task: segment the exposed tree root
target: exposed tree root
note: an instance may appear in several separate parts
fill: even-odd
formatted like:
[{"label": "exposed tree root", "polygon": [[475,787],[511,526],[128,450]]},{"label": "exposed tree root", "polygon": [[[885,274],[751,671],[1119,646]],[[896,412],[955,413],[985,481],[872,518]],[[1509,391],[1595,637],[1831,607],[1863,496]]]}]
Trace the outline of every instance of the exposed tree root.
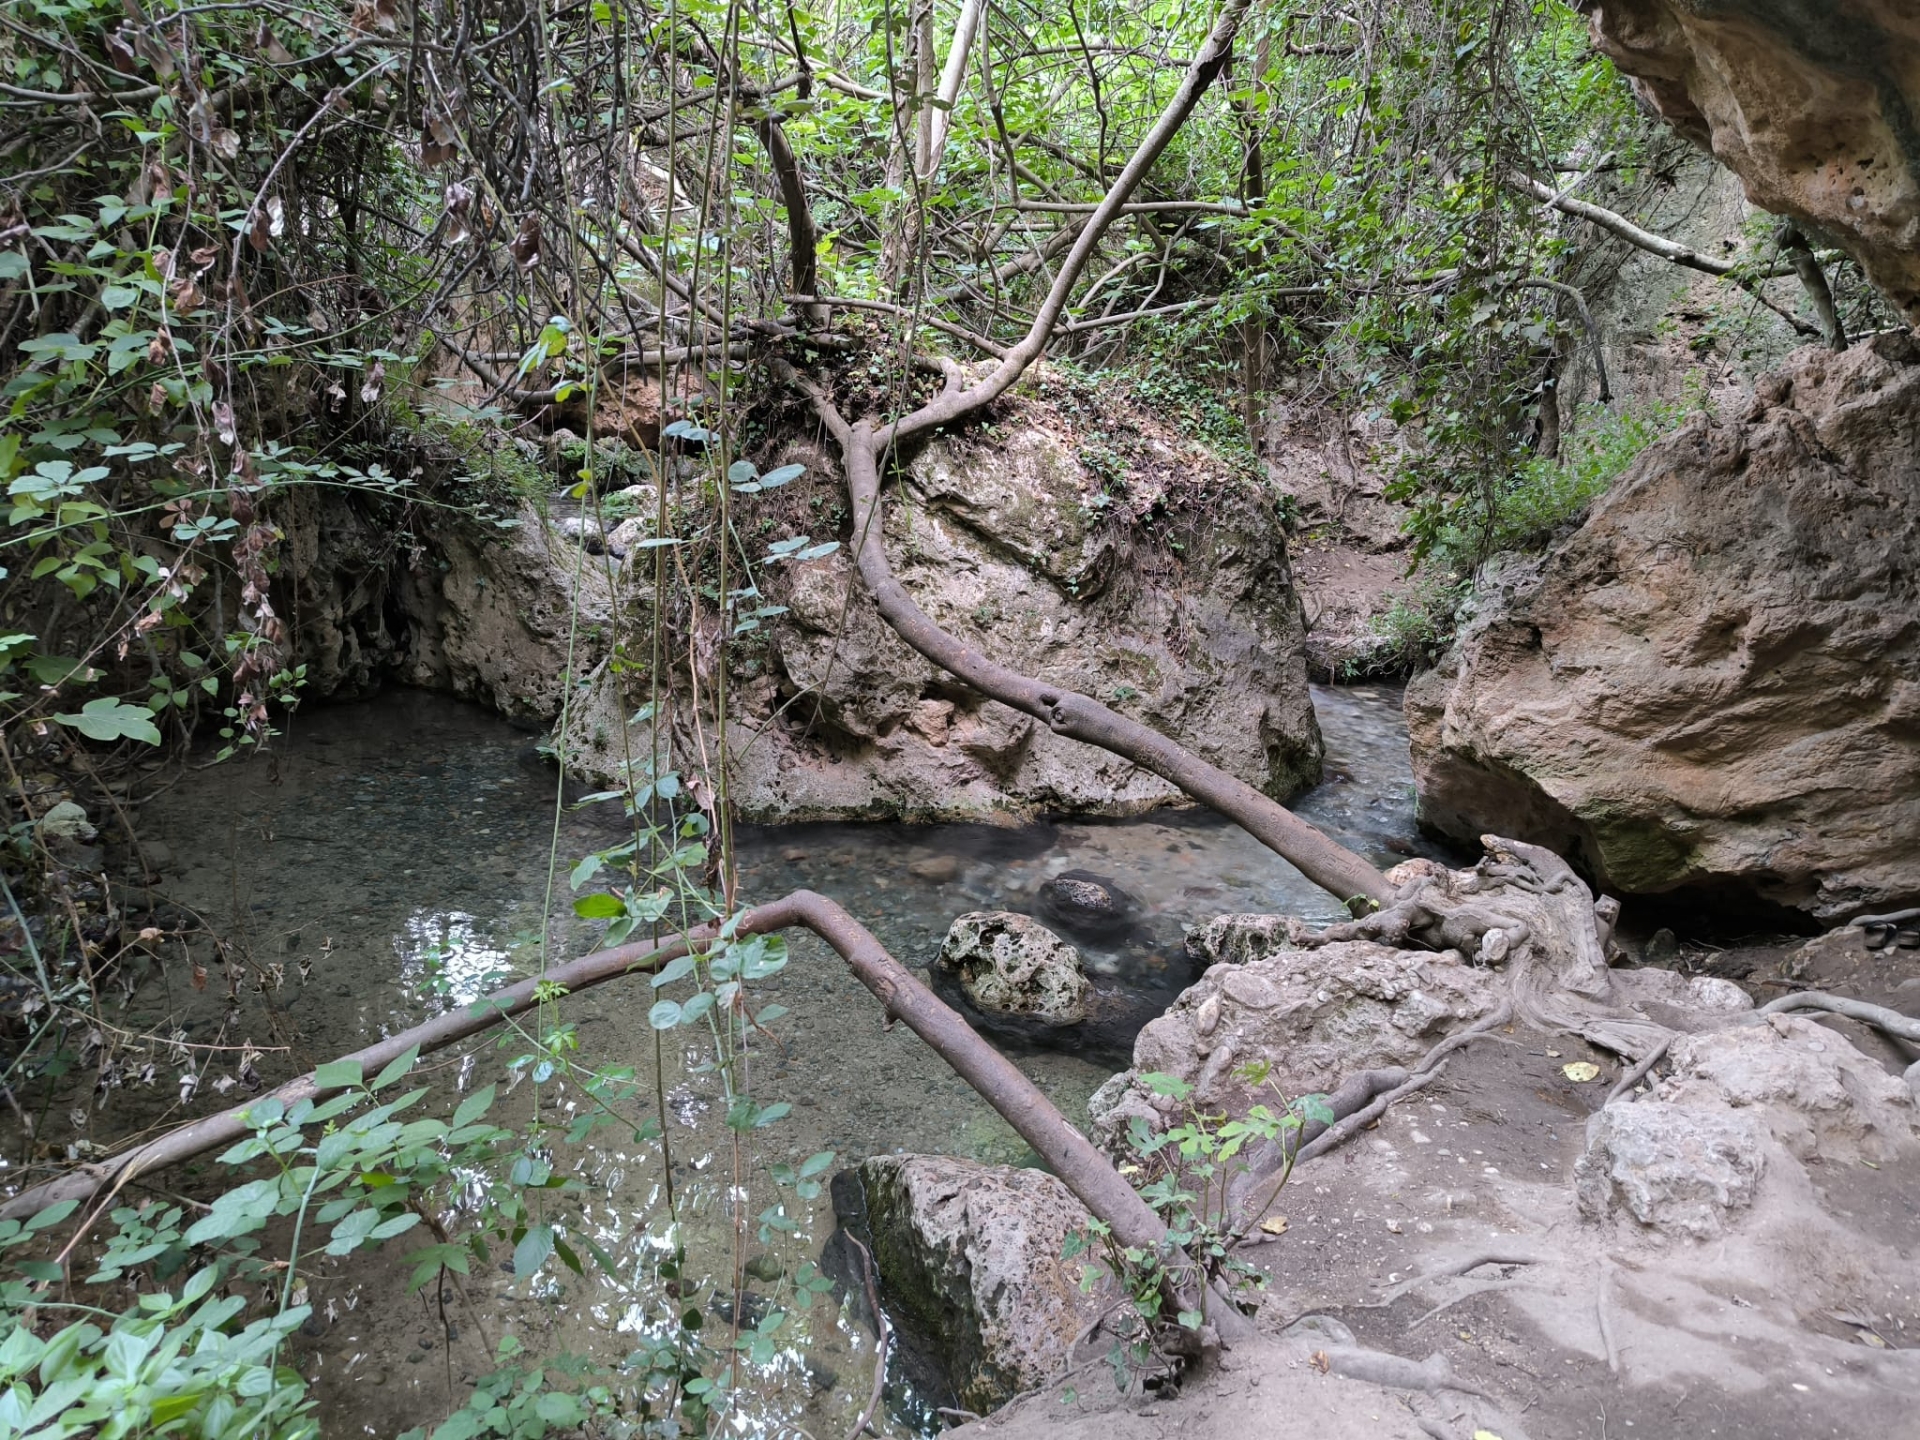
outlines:
[{"label": "exposed tree root", "polygon": [[1753,1018],[1756,1022],[1768,1015],[1803,1009],[1818,1010],[1858,1021],[1873,1027],[1892,1037],[1920,1045],[1920,1019],[1880,1005],[1819,991],[1801,991],[1783,995],[1758,1008]]},{"label": "exposed tree root", "polygon": [[1385,1387],[1431,1393],[1448,1390],[1492,1401],[1495,1397],[1457,1376],[1445,1355],[1437,1352],[1418,1362],[1394,1354],[1352,1346],[1328,1346],[1321,1351],[1327,1358],[1333,1373]]},{"label": "exposed tree root", "polygon": [[864,1287],[868,1303],[876,1325],[876,1350],[873,1380],[868,1403],[847,1434],[846,1440],[855,1440],[870,1428],[883,1398],[885,1378],[892,1337],[892,1329],[879,1300],[872,1257],[866,1246],[849,1234],[848,1239],[856,1249],[862,1261]]},{"label": "exposed tree root", "polygon": [[[1110,1225],[1117,1243],[1165,1256],[1184,1309],[1197,1308],[1196,1268],[1178,1252],[1161,1217],[1015,1065],[973,1031],[836,902],[804,889],[736,916],[729,934],[765,934],[796,927],[810,930],[828,943],[880,1002],[888,1019],[901,1021],[932,1048],[1026,1140],[1093,1215]],[[557,983],[573,993],[623,976],[656,970],[668,961],[719,942],[719,926],[705,926],[662,946],[630,945],[593,953],[343,1057],[371,1075],[417,1046],[422,1055],[445,1047],[535,1007],[537,986]],[[63,1200],[86,1201],[104,1189],[232,1143],[250,1133],[246,1114],[264,1096],[198,1121],[116,1156],[27,1189],[0,1206],[0,1218],[23,1219]],[[1251,1324],[1230,1303],[1208,1306],[1211,1327],[1229,1343],[1252,1333]],[[287,1105],[333,1092],[309,1072],[270,1093]]]},{"label": "exposed tree root", "polygon": [[1405,1295],[1435,1280],[1459,1277],[1485,1265],[1531,1265],[1543,1263],[1544,1257],[1536,1253],[1508,1247],[1494,1247],[1470,1252],[1437,1268],[1412,1277],[1395,1285],[1380,1300],[1370,1303],[1369,1308],[1389,1306]]},{"label": "exposed tree root", "polygon": [[1603,1105],[1611,1105],[1630,1093],[1633,1089],[1667,1053],[1674,1037],[1670,1037],[1638,1060],[1620,1079],[1612,1089]]}]

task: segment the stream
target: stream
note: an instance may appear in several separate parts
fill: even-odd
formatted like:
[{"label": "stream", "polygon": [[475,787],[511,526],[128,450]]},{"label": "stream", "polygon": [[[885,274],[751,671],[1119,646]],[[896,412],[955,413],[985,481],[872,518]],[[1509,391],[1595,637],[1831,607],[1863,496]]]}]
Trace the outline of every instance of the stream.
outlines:
[{"label": "stream", "polygon": [[[144,807],[142,832],[168,847],[164,895],[197,911],[249,958],[196,993],[150,985],[130,1003],[130,1026],[181,1016],[195,1041],[260,1045],[259,1073],[270,1084],[492,989],[536,960],[544,916],[556,959],[595,949],[601,925],[572,917],[566,868],[619,837],[617,806],[560,806],[554,776],[529,735],[469,705],[423,692],[395,691],[364,702],[300,713],[265,755],[197,773]],[[1096,985],[1122,995],[1144,1019],[1190,983],[1183,932],[1220,913],[1285,911],[1324,921],[1339,917],[1335,902],[1234,826],[1204,814],[1168,812],[1124,822],[1066,821],[1022,827],[823,824],[742,830],[735,846],[745,900],[758,902],[804,885],[836,898],[909,967],[929,966],[954,915],[979,908],[1035,911],[1038,886],[1065,870],[1095,872],[1137,900],[1140,920],[1122,940],[1082,951]],[[535,1357],[569,1350],[612,1366],[665,1319],[656,1271],[668,1222],[659,1144],[612,1125],[573,1145],[554,1141],[551,1164],[583,1187],[547,1217],[586,1232],[617,1262],[619,1274],[476,1272],[446,1314],[463,1334],[449,1346],[437,1296],[408,1295],[400,1241],[390,1263],[365,1259],[317,1274],[301,1358],[337,1436],[432,1424],[494,1365],[492,1347],[512,1332]],[[797,937],[788,968],[754,990],[788,1010],[753,1060],[756,1096],[791,1100],[793,1113],[755,1138],[749,1214],[784,1198],[798,1228],[749,1247],[764,1303],[785,1304],[798,1266],[817,1257],[835,1222],[827,1195],[800,1204],[765,1178],[769,1164],[832,1149],[838,1168],[880,1151],[937,1152],[1015,1164],[1030,1158],[1025,1143],[903,1026],[885,1030],[873,999],[819,941]],[[1400,694],[1389,686],[1314,689],[1327,748],[1326,779],[1294,808],[1383,866],[1431,849],[1416,834]],[[795,1311],[780,1334],[785,1347],[740,1408],[743,1434],[844,1434],[866,1399],[873,1341],[837,1294]],[[730,1271],[733,1230],[724,1205],[733,1177],[721,1096],[705,1035],[678,1029],[662,1046],[668,1132],[689,1275]],[[582,1062],[655,1072],[648,990],[619,981],[565,1000],[562,1016],[579,1026]],[[1066,1048],[1007,1042],[1018,1064],[1070,1119],[1083,1120],[1088,1097],[1124,1060],[1132,1029]],[[495,1116],[569,1118],[584,1101],[564,1076],[518,1086],[495,1106]],[[517,1041],[433,1069],[463,1091],[500,1077]],[[889,1389],[889,1434],[925,1433],[925,1408],[900,1382]],[[125,1130],[130,1116],[107,1114],[100,1130]],[[226,1004],[228,980],[241,987],[243,1004]],[[635,1104],[652,1114],[651,1085]]]}]

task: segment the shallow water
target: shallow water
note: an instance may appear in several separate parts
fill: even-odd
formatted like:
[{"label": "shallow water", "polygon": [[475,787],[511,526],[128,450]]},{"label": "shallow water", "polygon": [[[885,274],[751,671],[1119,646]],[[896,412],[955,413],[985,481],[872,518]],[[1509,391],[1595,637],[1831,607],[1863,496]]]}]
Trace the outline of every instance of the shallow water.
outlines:
[{"label": "shallow water", "polygon": [[[618,837],[613,806],[568,810],[527,734],[445,697],[402,691],[362,703],[304,713],[265,757],[196,774],[147,806],[143,833],[169,844],[176,858],[164,892],[234,938],[249,960],[213,970],[208,990],[141,997],[130,1021],[183,1017],[195,1041],[272,1045],[258,1066],[268,1084],[472,998],[537,961],[543,915],[556,961],[596,947],[600,926],[571,917],[565,869]],[[1337,904],[1237,828],[1207,816],[1169,814],[1124,822],[1066,822],[1022,828],[822,825],[744,830],[736,844],[743,896],[755,902],[803,885],[835,897],[908,965],[929,965],[953,916],[970,909],[1032,909],[1039,884],[1067,868],[1108,876],[1140,902],[1139,925],[1120,943],[1083,949],[1098,984],[1131,1000],[1139,1017],[1163,1006],[1190,979],[1182,932],[1220,912],[1281,911],[1332,920]],[[750,1061],[756,1098],[792,1100],[792,1115],[754,1138],[749,1215],[778,1200],[766,1166],[833,1149],[843,1165],[881,1151],[929,1151],[1018,1163],[1027,1146],[904,1027],[884,1030],[875,1002],[821,943],[800,939],[787,969],[755,990],[788,1009]],[[553,1151],[555,1169],[582,1182],[581,1201],[548,1217],[593,1235],[618,1263],[619,1275],[475,1276],[455,1311],[491,1342],[515,1332],[535,1356],[571,1349],[614,1364],[664,1315],[655,1268],[668,1223],[660,1146],[617,1126]],[[365,1259],[315,1279],[312,1300],[331,1328],[305,1342],[332,1434],[387,1434],[438,1418],[492,1362],[472,1332],[446,1350],[438,1303],[405,1295],[399,1245],[390,1270]],[[1327,781],[1299,802],[1299,812],[1385,865],[1419,852],[1399,694],[1388,686],[1314,691],[1328,746]],[[674,1031],[663,1056],[681,1228],[692,1274],[732,1271],[731,1157],[720,1085],[704,1038]],[[790,1347],[742,1404],[740,1433],[843,1433],[866,1398],[872,1339],[832,1297],[798,1313],[782,1333]],[[588,1062],[654,1073],[649,991],[630,980],[566,999]],[[1099,1047],[1015,1049],[1017,1062],[1072,1120],[1122,1059],[1124,1035]],[[797,1230],[751,1246],[786,1271],[817,1257],[834,1223],[827,1196],[802,1205],[786,1194]],[[568,1115],[583,1099],[564,1078],[521,1086],[504,1104],[510,1116]],[[498,1077],[505,1055],[485,1044],[441,1074],[464,1089]],[[916,1431],[914,1398],[894,1390],[892,1428]],[[784,1280],[755,1287],[783,1304]],[[192,1112],[227,1104],[208,1089]],[[654,1113],[650,1085],[632,1119]],[[223,1003],[229,977],[242,1003]]]}]

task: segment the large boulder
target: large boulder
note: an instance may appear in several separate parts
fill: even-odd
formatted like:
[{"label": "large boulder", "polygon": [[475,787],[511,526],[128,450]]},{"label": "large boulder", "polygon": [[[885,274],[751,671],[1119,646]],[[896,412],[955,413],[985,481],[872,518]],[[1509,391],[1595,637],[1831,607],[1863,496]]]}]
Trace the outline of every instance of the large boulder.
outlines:
[{"label": "large boulder", "polygon": [[[885,504],[884,545],[899,581],[939,624],[1015,670],[1098,697],[1270,795],[1284,798],[1318,779],[1322,749],[1305,678],[1302,611],[1291,585],[1284,527],[1257,473],[1214,457],[1165,416],[1147,413],[1042,367],[1023,396],[1001,401],[990,421],[934,440],[910,456]],[[1046,813],[1130,815],[1182,799],[1167,781],[983,696],[921,658],[885,624],[850,564],[843,481],[832,454],[797,443],[764,460],[805,465],[802,477],[756,500],[770,539],[806,534],[816,545],[841,540],[833,552],[765,566],[755,574],[770,613],[730,647],[730,802],[743,817],[762,823],[816,819],[997,820]],[[571,752],[583,773],[610,779],[627,753],[651,753],[647,737],[620,733],[639,704],[612,668],[576,703]],[[675,757],[685,767],[699,763],[691,715],[673,721]]]},{"label": "large boulder", "polygon": [[968,999],[982,1011],[992,1015],[1036,1020],[1051,1026],[1075,1025],[1087,1018],[1091,989],[1075,949],[1032,918],[1011,912],[972,912],[954,919],[940,953],[939,966],[955,976]]},{"label": "large boulder", "polygon": [[1803,1015],[1776,1014],[1762,1023],[1679,1037],[1672,1048],[1673,1075],[1661,1085],[1661,1097],[1684,1103],[1705,1096],[1751,1114],[1795,1157],[1843,1161],[1863,1157],[1877,1164],[1911,1144],[1915,1137],[1915,1101],[1906,1084],[1862,1052],[1843,1035]]},{"label": "large boulder", "polygon": [[1840,355],[1807,349],[1760,382],[1752,408],[1737,420],[1699,417],[1648,450],[1572,536],[1543,558],[1508,569],[1439,666],[1409,687],[1407,709],[1422,822],[1465,839],[1487,831],[1540,842],[1577,858],[1608,889],[1642,894],[1693,887],[1744,892],[1832,919],[1920,897],[1920,361],[1906,337],[1886,336]]},{"label": "large boulder", "polygon": [[983,1414],[1025,1391],[1051,1382],[1063,1367],[1095,1301],[1080,1290],[1081,1262],[1062,1258],[1067,1236],[1085,1230],[1091,1217],[1058,1179],[1044,1173],[941,1156],[874,1156],[859,1167],[873,1252],[888,1307],[943,1368],[961,1407]]},{"label": "large boulder", "polygon": [[1639,1224],[1668,1234],[1704,1240],[1719,1235],[1736,1213],[1751,1206],[1766,1162],[1762,1135],[1750,1119],[1725,1110],[1697,1108],[1648,1099],[1637,1104],[1608,1106],[1595,1113],[1588,1122],[1586,1149],[1575,1165],[1575,1190],[1582,1213],[1595,1220],[1620,1211]]},{"label": "large boulder", "polygon": [[1920,108],[1920,12],[1901,0],[1584,0],[1596,44],[1631,78],[1641,98],[1681,133],[1712,153],[1739,176],[1753,202],[1770,211],[1794,216],[1848,251],[1912,324],[1920,321],[1920,134],[1913,117]]}]

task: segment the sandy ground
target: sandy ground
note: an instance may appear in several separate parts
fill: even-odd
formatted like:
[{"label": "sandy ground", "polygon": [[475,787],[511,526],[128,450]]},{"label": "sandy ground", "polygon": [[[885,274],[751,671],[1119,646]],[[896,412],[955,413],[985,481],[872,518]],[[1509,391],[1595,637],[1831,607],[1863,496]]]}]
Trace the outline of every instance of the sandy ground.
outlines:
[{"label": "sandy ground", "polygon": [[[1752,1211],[1715,1241],[1667,1240],[1627,1220],[1593,1222],[1577,1213],[1569,1181],[1590,1115],[1618,1078],[1612,1058],[1582,1044],[1514,1030],[1457,1058],[1441,1081],[1397,1107],[1349,1146],[1300,1170],[1274,1208],[1288,1220],[1286,1234],[1244,1252],[1270,1279],[1259,1339],[1174,1394],[1122,1395],[1103,1353],[1092,1353],[1063,1383],[954,1434],[1003,1440],[1042,1436],[1137,1440],[1173,1436],[1327,1440],[1373,1437],[1744,1437],[1748,1440],[1920,1436],[1920,1151],[1875,1164],[1860,1160],[1771,1166]],[[1867,953],[1844,940],[1804,950],[1796,943],[1692,948],[1679,957],[1684,967],[1736,974],[1763,1000],[1788,985],[1840,989],[1912,1011],[1920,998],[1913,952]],[[1461,1389],[1405,1389],[1343,1376],[1338,1327],[1283,1338],[1303,1316],[1323,1316],[1347,1328],[1358,1346],[1418,1361],[1444,1356]],[[1599,1066],[1598,1079],[1576,1084],[1561,1067],[1583,1059]],[[1489,1253],[1503,1260],[1445,1274]]]}]

